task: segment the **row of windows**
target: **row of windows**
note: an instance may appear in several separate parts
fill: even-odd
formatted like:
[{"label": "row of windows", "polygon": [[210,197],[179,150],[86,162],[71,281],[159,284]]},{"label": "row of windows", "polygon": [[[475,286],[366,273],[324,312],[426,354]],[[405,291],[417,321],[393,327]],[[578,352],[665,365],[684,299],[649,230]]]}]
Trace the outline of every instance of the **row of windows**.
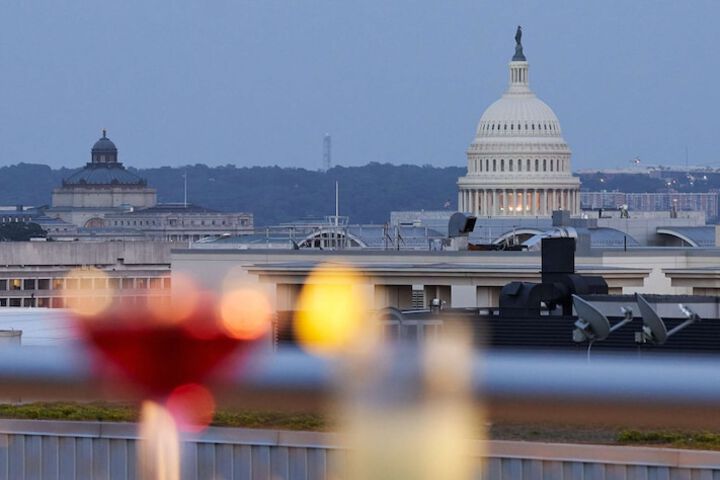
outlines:
[{"label": "row of windows", "polygon": [[149,278],[141,277],[109,278],[58,278],[22,279],[18,278],[10,279],[0,279],[0,291],[43,290],[66,290],[81,289],[85,290],[98,289],[110,289],[114,290],[127,289],[169,289],[171,285],[171,279],[168,277],[153,277]]},{"label": "row of windows", "polygon": [[548,131],[557,133],[560,131],[559,126],[553,122],[541,123],[516,123],[485,123],[481,124],[480,130],[485,132],[496,131],[519,131],[523,130],[523,125],[525,131]]},{"label": "row of windows", "polygon": [[[0,307],[28,307],[51,308],[64,308],[68,305],[76,304],[79,298],[65,297],[0,297]],[[136,296],[123,296],[116,299],[122,305],[146,305],[150,298],[154,304],[165,304],[169,306],[171,297],[167,296],[150,297]]]},{"label": "row of windows", "polygon": [[[113,220],[113,226],[151,226],[162,225],[162,222],[158,220]],[[206,224],[206,220],[202,220],[198,221],[194,220],[188,220],[187,225],[221,225],[225,226],[229,223],[225,220],[208,220]],[[168,225],[177,225],[177,219],[168,219]],[[240,223],[243,227],[248,225],[248,219],[242,219]],[[180,221],[180,225],[186,225],[186,221],[184,220]]]},{"label": "row of windows", "polygon": [[29,217],[20,217],[15,216],[11,217],[0,217],[0,224],[11,223],[28,222],[32,219]]},{"label": "row of windows", "polygon": [[559,159],[543,159],[542,161],[535,159],[533,163],[530,159],[508,159],[506,164],[506,159],[500,159],[499,162],[495,159],[474,159],[474,170],[478,172],[498,172],[496,171],[505,172],[507,167],[507,171],[512,172],[516,170],[519,172],[524,171],[546,172],[566,171],[565,160]]}]

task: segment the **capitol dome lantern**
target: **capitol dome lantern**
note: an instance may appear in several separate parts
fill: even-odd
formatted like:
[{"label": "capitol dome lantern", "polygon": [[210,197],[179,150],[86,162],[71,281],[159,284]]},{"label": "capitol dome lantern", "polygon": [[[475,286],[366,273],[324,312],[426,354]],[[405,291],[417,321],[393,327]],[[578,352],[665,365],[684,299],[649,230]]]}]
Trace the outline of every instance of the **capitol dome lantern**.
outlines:
[{"label": "capitol dome lantern", "polygon": [[523,51],[521,40],[522,31],[519,26],[516,35],[516,51],[509,64],[509,85],[502,97],[487,108],[479,121],[474,139],[467,152],[468,167],[466,175],[458,180],[459,194],[458,209],[479,216],[521,216],[525,217],[550,216],[554,210],[567,210],[574,214],[579,213],[579,180],[572,176],[570,160],[571,152],[562,135],[559,121],[552,109],[535,95],[529,87],[529,65]]}]

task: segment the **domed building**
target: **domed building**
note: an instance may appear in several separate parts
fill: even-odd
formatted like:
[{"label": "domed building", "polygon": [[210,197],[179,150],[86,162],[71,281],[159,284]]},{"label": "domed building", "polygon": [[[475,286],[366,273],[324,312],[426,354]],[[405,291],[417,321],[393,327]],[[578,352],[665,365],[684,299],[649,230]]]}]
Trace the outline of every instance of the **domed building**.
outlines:
[{"label": "domed building", "polygon": [[529,65],[524,55],[521,40],[522,32],[519,26],[516,35],[516,51],[509,65],[509,86],[505,93],[484,112],[478,124],[475,137],[467,152],[468,167],[466,176],[459,178],[458,183],[459,191],[458,210],[485,217],[541,217],[550,216],[553,210],[569,210],[572,215],[579,214],[579,179],[571,175],[571,152],[563,137],[558,119],[551,108],[536,96],[529,87]]},{"label": "domed building", "polygon": [[157,204],[156,190],[147,186],[147,182],[128,170],[118,159],[118,149],[103,129],[103,136],[93,146],[91,152],[91,160],[82,168],[63,180],[62,186],[53,190],[52,197],[52,207],[46,211],[48,215],[82,227],[101,227],[105,225],[105,214],[116,213],[131,208],[135,209],[152,207]]}]

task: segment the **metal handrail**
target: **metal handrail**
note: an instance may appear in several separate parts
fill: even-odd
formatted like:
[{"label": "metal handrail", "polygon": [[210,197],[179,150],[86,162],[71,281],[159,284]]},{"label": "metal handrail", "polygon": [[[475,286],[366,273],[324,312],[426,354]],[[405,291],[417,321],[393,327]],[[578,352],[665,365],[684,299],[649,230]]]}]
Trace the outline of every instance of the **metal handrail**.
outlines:
[{"label": "metal handrail", "polygon": [[[626,356],[598,357],[588,364],[579,355],[492,351],[475,355],[472,372],[472,391],[478,402],[487,408],[491,420],[576,422],[581,424],[619,422],[623,424],[644,424],[660,426],[720,428],[720,373],[717,357],[698,357],[658,356],[643,358]],[[219,404],[253,408],[302,409],[319,407],[334,399],[341,370],[336,363],[295,350],[282,350],[274,353],[255,353],[243,364],[230,364],[223,374],[209,380]],[[104,378],[88,361],[87,353],[81,349],[66,347],[16,347],[0,350],[0,396],[10,399],[35,400],[139,400],[138,394]]]}]

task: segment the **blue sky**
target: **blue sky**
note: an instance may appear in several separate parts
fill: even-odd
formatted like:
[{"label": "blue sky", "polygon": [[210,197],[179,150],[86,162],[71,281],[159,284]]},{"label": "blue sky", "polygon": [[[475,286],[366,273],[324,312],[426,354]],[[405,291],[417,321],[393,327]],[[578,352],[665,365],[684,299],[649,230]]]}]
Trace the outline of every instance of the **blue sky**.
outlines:
[{"label": "blue sky", "polygon": [[525,53],[531,65],[531,87],[556,111],[573,154],[574,169],[628,165],[635,155],[652,164],[684,163],[687,146],[690,163],[720,166],[716,113],[720,100],[717,20],[720,16],[720,1],[538,1],[534,2],[459,0],[367,0],[360,2],[301,0],[184,0],[157,2],[134,0],[4,0],[0,8],[0,165],[24,162],[76,167],[89,160],[89,149],[104,126],[120,149],[121,160],[136,167],[193,164],[279,165],[315,169],[321,166],[323,134],[332,133],[334,163],[359,166],[370,161],[465,166],[465,152],[482,111],[505,90],[508,62],[513,53],[515,26],[523,24]]}]

